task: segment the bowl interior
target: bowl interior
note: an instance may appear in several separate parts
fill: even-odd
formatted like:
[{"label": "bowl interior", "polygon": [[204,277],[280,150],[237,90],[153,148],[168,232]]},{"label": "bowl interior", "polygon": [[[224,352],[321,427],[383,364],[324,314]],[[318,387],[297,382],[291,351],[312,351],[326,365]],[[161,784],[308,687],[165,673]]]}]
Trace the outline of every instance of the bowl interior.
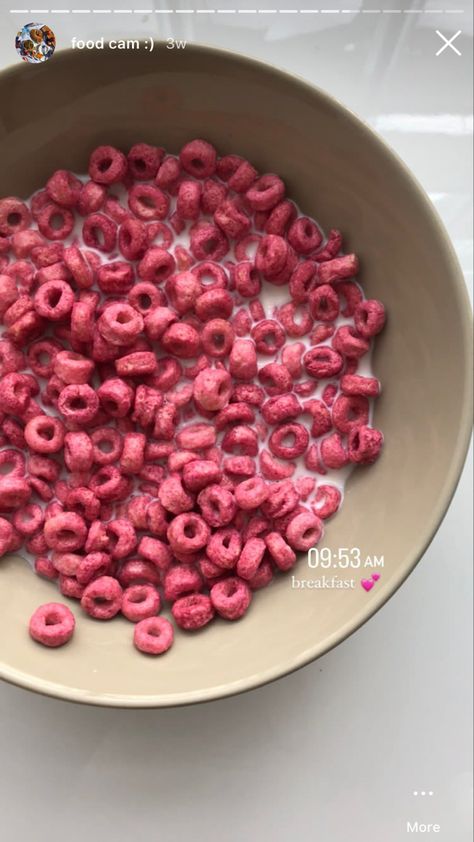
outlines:
[{"label": "bowl interior", "polygon": [[[131,644],[131,625],[123,619],[105,625],[82,618],[78,605],[72,605],[79,624],[73,644],[53,653],[31,642],[26,631],[27,618],[40,602],[57,599],[55,587],[33,575],[24,560],[10,557],[0,561],[0,675],[27,687],[79,701],[116,705],[169,705],[203,700],[243,690],[276,677],[325,652],[366,620],[393,592],[410,571],[434,533],[449,502],[462,465],[469,427],[469,328],[463,282],[453,251],[426,198],[403,166],[363,124],[331,99],[300,81],[251,60],[206,48],[188,47],[183,54],[162,50],[121,55],[117,52],[59,53],[41,68],[17,67],[0,75],[1,126],[0,135],[0,195],[29,196],[58,167],[86,172],[88,152],[95,144],[110,143],[125,149],[140,139],[177,151],[188,138],[208,137],[222,153],[235,152],[248,157],[261,172],[276,171],[286,180],[289,196],[326,228],[341,228],[347,249],[358,252],[362,264],[361,281],[367,296],[383,299],[390,318],[376,345],[373,366],[385,389],[375,411],[375,424],[385,432],[386,446],[382,457],[372,469],[358,469],[349,480],[343,509],[327,527],[323,545],[332,549],[360,547],[362,558],[374,554],[385,558],[380,580],[368,594],[359,581],[374,570],[336,570],[340,578],[354,579],[354,589],[293,588],[290,574],[256,595],[252,610],[241,624],[217,622],[196,635],[179,634],[171,652],[159,660],[138,656]],[[331,578],[333,571],[310,570],[302,558],[293,572],[297,579]],[[40,108],[25,108],[26,103],[44,103]]]}]

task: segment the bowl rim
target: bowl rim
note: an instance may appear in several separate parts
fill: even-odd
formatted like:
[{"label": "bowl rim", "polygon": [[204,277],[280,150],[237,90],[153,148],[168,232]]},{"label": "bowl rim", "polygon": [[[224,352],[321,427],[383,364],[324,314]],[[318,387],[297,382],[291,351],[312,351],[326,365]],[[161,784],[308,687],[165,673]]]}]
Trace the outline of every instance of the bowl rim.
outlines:
[{"label": "bowl rim", "polygon": [[[380,595],[331,635],[320,642],[308,647],[289,663],[282,663],[242,679],[207,689],[173,694],[164,697],[160,694],[141,695],[96,693],[33,677],[17,669],[0,664],[0,678],[13,685],[56,699],[95,706],[134,709],[182,707],[232,697],[273,682],[296,671],[329,652],[358,630],[381,609],[398,590],[421,560],[435,536],[448,510],[460,479],[470,441],[472,420],[472,382],[470,377],[469,354],[472,342],[471,306],[462,270],[451,240],[439,215],[417,178],[394,149],[358,115],[338,99],[296,73],[288,71],[276,65],[239,52],[202,43],[187,44],[187,53],[204,54],[233,61],[238,65],[266,73],[290,84],[295,83],[310,96],[317,95],[325,105],[335,110],[360,132],[381,147],[385,155],[402,171],[407,182],[414,192],[436,231],[436,235],[451,265],[452,291],[459,306],[462,341],[465,365],[462,407],[459,416],[458,432],[455,450],[438,504],[433,510],[410,554],[410,559],[392,580],[390,587],[380,591]],[[29,71],[22,64],[9,66],[0,72],[0,82]],[[55,61],[74,54],[85,58],[85,53],[75,53],[72,48],[60,48],[55,51]],[[94,48],[86,53],[108,53],[108,48],[98,51]],[[155,46],[166,43],[156,38]],[[140,45],[145,40],[139,37]]]}]

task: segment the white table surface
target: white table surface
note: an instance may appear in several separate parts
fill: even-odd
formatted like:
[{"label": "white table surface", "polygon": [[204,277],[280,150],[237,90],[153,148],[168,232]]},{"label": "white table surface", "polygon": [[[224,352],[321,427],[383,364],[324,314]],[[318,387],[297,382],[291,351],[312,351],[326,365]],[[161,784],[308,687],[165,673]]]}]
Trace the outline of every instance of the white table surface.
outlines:
[{"label": "white table surface", "polygon": [[[40,697],[4,684],[0,686],[0,834],[3,842],[15,842],[32,835],[36,842],[95,840],[198,840],[204,842],[287,842],[398,842],[407,836],[407,820],[441,825],[436,837],[452,842],[470,841],[471,745],[471,672],[472,490],[470,458],[445,521],[418,568],[385,608],[354,636],[314,664],[270,686],[233,699],[185,709],[162,711],[124,711],[81,707]],[[67,46],[72,38],[155,35],[224,46],[284,66],[326,89],[375,126],[410,166],[435,203],[455,244],[469,286],[472,282],[472,174],[470,168],[472,133],[470,70],[472,66],[472,1],[410,2],[403,0],[329,0],[323,4],[291,0],[257,6],[277,10],[267,14],[238,12],[254,4],[189,0],[159,4],[144,0],[94,0],[95,8],[129,8],[125,14],[72,13],[72,9],[89,9],[88,0],[63,0],[55,5],[71,12],[40,15],[56,32],[59,46]],[[23,5],[17,0],[3,0],[0,13],[0,67],[15,62],[14,33],[39,15],[8,12]],[[135,9],[191,9],[181,14],[133,13]],[[438,57],[434,55],[445,43],[435,30],[452,39],[461,57],[448,45]],[[227,13],[197,14],[197,9],[234,9]],[[295,10],[321,9],[316,15]]]}]

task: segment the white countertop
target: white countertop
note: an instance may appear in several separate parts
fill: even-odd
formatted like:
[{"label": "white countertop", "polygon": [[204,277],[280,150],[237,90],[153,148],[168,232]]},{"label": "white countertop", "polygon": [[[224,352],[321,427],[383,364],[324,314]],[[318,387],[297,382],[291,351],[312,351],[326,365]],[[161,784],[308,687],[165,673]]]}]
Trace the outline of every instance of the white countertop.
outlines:
[{"label": "white countertop", "polygon": [[[297,673],[254,692],[225,701],[170,711],[126,711],[81,707],[47,699],[4,684],[0,685],[0,833],[5,842],[34,838],[36,842],[112,839],[116,842],[195,839],[204,842],[294,842],[398,842],[407,836],[407,821],[441,825],[429,835],[452,842],[470,841],[471,696],[472,462],[470,458],[448,514],[428,551],[405,585],[367,625],[331,653]],[[110,14],[72,12],[90,7],[86,0],[60,0],[63,12],[40,15],[56,32],[59,46],[67,46],[72,38],[152,35],[202,42],[240,51],[288,68],[327,90],[372,124],[401,155],[432,198],[451,235],[469,286],[472,282],[472,130],[470,72],[472,65],[472,1],[410,2],[403,0],[331,0],[322,4],[291,0],[258,5],[269,13],[241,12],[254,4],[187,0],[160,4],[144,0],[93,0],[97,9],[111,9]],[[0,13],[0,67],[15,62],[14,37],[16,30],[39,15],[8,12],[22,3],[5,0]],[[135,13],[135,9],[173,9],[174,13]]]}]

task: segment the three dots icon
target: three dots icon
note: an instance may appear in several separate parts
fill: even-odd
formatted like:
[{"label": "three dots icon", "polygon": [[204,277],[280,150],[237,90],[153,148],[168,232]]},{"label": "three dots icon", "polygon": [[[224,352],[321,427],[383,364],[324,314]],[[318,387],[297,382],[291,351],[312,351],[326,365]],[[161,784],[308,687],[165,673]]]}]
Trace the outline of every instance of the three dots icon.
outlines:
[{"label": "three dots icon", "polygon": [[414,796],[432,796],[434,795],[433,791],[420,791],[416,790],[412,792]]}]

